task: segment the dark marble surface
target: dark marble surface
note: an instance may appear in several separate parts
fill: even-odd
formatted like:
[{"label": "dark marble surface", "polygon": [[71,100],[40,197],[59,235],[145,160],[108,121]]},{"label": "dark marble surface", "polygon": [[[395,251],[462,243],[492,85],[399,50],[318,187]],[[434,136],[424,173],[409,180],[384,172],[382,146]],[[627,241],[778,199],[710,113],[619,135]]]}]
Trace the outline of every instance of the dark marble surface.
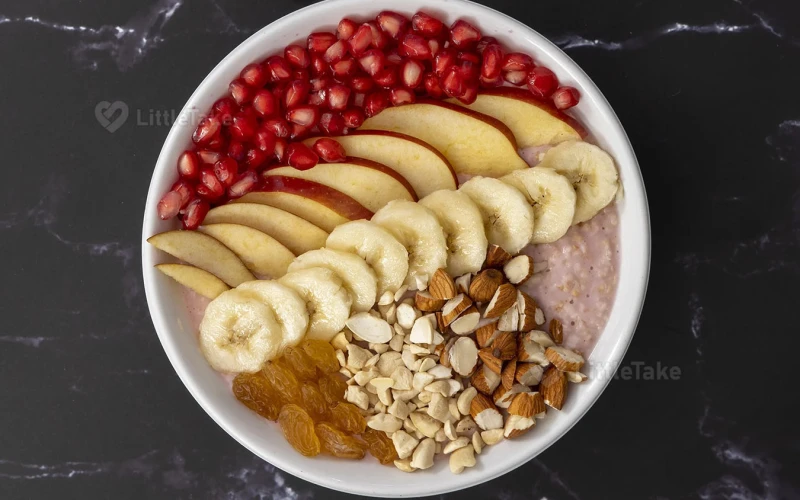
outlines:
[{"label": "dark marble surface", "polygon": [[[678,366],[681,376],[673,380],[616,380],[589,414],[551,450],[505,477],[447,498],[548,499],[611,498],[800,499],[800,432],[796,423],[796,361],[799,353],[800,203],[800,5],[796,0],[563,1],[556,3],[495,0],[490,5],[530,25],[561,45],[597,83],[621,117],[638,155],[649,194],[653,231],[652,274],[641,324],[623,366]],[[286,475],[255,457],[221,431],[190,397],[163,354],[149,317],[142,288],[139,249],[142,212],[152,167],[169,128],[156,113],[179,109],[210,68],[254,30],[308,3],[303,1],[205,0],[84,1],[6,0],[0,8],[0,149],[6,153],[0,207],[3,289],[0,304],[0,498],[198,498],[340,498],[344,496]],[[127,123],[111,134],[97,122],[94,109],[100,101],[124,101],[131,111]]]}]

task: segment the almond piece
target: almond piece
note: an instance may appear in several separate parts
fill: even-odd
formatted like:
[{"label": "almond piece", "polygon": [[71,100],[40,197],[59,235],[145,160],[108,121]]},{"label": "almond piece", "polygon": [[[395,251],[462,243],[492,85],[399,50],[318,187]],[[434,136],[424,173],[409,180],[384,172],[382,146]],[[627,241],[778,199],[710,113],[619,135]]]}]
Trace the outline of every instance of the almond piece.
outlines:
[{"label": "almond piece", "polygon": [[483,362],[484,366],[485,366],[492,371],[497,374],[501,374],[502,368],[502,361],[496,357],[494,355],[491,348],[485,348],[478,351],[478,356]]},{"label": "almond piece", "polygon": [[508,420],[507,418],[503,429],[504,431],[504,435],[507,439],[511,439],[523,435],[535,426],[535,419],[531,417],[524,417],[517,415],[509,415]]},{"label": "almond piece", "polygon": [[585,381],[588,377],[584,374],[580,372],[565,372],[566,377],[569,382],[574,383],[581,383]]},{"label": "almond piece", "polygon": [[548,347],[545,352],[547,359],[559,370],[567,372],[575,372],[580,371],[585,362],[584,358],[578,353],[560,346],[556,346],[552,347]]},{"label": "almond piece", "polygon": [[494,244],[490,244],[487,250],[487,256],[483,268],[500,268],[510,261],[513,256],[499,246]]},{"label": "almond piece", "polygon": [[424,312],[432,312],[440,310],[445,304],[446,300],[434,298],[428,291],[418,291],[415,295],[415,304],[416,308]]},{"label": "almond piece", "polygon": [[378,305],[388,305],[393,303],[394,301],[394,293],[389,291],[387,291],[382,294],[378,300]]},{"label": "almond piece", "polygon": [[434,328],[435,316],[432,314],[428,314],[415,320],[411,329],[409,340],[414,344],[429,344],[433,343],[434,333]]},{"label": "almond piece", "polygon": [[533,418],[538,412],[534,411],[535,400],[541,407],[545,407],[541,395],[538,393],[520,392],[514,396],[508,408],[509,414],[516,415],[528,418]]},{"label": "almond piece", "polygon": [[546,320],[542,309],[537,307],[534,318],[537,325],[538,326],[540,326],[544,324]]},{"label": "almond piece", "polygon": [[442,333],[442,334],[446,333],[447,329],[447,326],[444,321],[443,315],[440,311],[435,313],[435,315],[437,326],[438,331]]},{"label": "almond piece", "polygon": [[546,408],[543,396],[540,392],[531,392],[532,400],[533,412],[533,416],[539,418],[543,418],[546,412]]},{"label": "almond piece", "polygon": [[465,311],[449,325],[452,332],[458,335],[466,335],[475,331],[480,320],[480,313],[474,305]]},{"label": "almond piece", "polygon": [[504,280],[502,273],[495,269],[488,269],[478,273],[469,285],[469,295],[474,302],[486,303],[491,300],[500,285],[502,285]]},{"label": "almond piece", "polygon": [[503,265],[503,272],[510,283],[518,285],[528,280],[534,274],[534,261],[529,255],[521,254],[513,258]]},{"label": "almond piece", "polygon": [[480,366],[470,379],[472,386],[476,388],[478,392],[488,396],[491,396],[500,383],[500,376],[484,366]]},{"label": "almond piece", "polygon": [[506,283],[499,286],[489,302],[484,313],[484,318],[498,318],[510,308],[516,304],[518,294],[516,289],[512,284]]},{"label": "almond piece", "polygon": [[519,322],[520,316],[515,303],[514,305],[507,310],[501,315],[497,324],[498,330],[505,332],[515,332],[519,330]]},{"label": "almond piece", "polygon": [[515,379],[521,384],[528,386],[538,385],[540,383],[544,370],[540,365],[533,363],[518,363],[515,375]]},{"label": "almond piece", "polygon": [[495,404],[498,408],[508,408],[516,394],[531,392],[529,388],[521,384],[514,384],[510,389],[500,386],[495,390],[492,397]]},{"label": "almond piece", "polygon": [[479,327],[475,331],[478,344],[481,348],[489,346],[493,341],[497,332],[496,323],[492,322]]},{"label": "almond piece", "polygon": [[476,366],[478,357],[478,350],[474,341],[468,337],[460,337],[455,342],[448,352],[450,364],[454,371],[460,375],[465,376],[469,376]]},{"label": "almond piece", "polygon": [[536,320],[535,321],[537,306],[535,300],[525,293],[521,291],[519,291],[517,299],[517,308],[520,316],[519,321],[519,331],[526,332],[534,329],[537,325]]},{"label": "almond piece", "polygon": [[457,293],[461,293],[468,294],[472,278],[472,273],[467,273],[455,279],[454,282],[456,287]]},{"label": "almond piece", "polygon": [[444,346],[439,354],[439,360],[440,364],[448,368],[452,368],[450,361],[450,351],[452,347],[457,339],[457,337],[451,337],[448,341]]},{"label": "almond piece", "polygon": [[563,341],[563,326],[560,320],[553,318],[550,323],[549,328],[551,337],[557,344],[561,344]]},{"label": "almond piece", "polygon": [[545,372],[539,385],[539,390],[544,398],[544,402],[549,406],[559,411],[563,406],[567,391],[568,385],[565,374],[554,367],[550,367]]},{"label": "almond piece", "polygon": [[515,379],[517,362],[515,358],[506,363],[501,372],[501,386],[505,387],[506,389],[510,389],[513,385]]},{"label": "almond piece", "polygon": [[498,410],[490,398],[482,394],[477,394],[472,400],[470,408],[470,414],[477,425],[483,430],[495,429],[503,427],[503,417]]},{"label": "almond piece", "polygon": [[392,327],[384,319],[376,318],[365,312],[361,312],[350,317],[346,322],[346,326],[356,335],[365,341],[371,343],[386,343],[390,341],[393,335]]},{"label": "almond piece", "polygon": [[453,279],[445,270],[440,268],[433,275],[430,280],[428,287],[428,291],[434,299],[448,300],[454,298],[457,293]]},{"label": "almond piece", "polygon": [[517,358],[518,362],[533,362],[545,366],[549,365],[550,362],[545,355],[545,349],[539,344],[532,340],[531,336],[527,334],[521,336],[518,342],[518,349]]},{"label": "almond piece", "polygon": [[490,346],[494,356],[503,361],[508,361],[515,358],[517,355],[517,344],[516,337],[514,334],[507,332],[498,332]]},{"label": "almond piece", "polygon": [[471,299],[466,295],[460,294],[446,302],[442,309],[443,322],[445,327],[451,324],[458,316],[469,308],[473,303]]},{"label": "almond piece", "polygon": [[556,344],[553,340],[548,333],[542,330],[532,330],[529,332],[527,332],[527,337],[537,343],[541,346],[545,348],[555,346]]}]

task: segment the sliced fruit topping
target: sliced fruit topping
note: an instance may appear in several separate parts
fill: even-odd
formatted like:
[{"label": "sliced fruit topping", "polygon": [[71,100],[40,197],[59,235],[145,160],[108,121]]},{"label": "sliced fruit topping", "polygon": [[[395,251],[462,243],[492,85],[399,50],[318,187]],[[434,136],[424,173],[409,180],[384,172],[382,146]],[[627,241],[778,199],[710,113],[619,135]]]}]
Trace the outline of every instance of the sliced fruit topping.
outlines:
[{"label": "sliced fruit topping", "polygon": [[331,270],[341,279],[351,296],[353,311],[369,311],[376,302],[377,294],[377,278],[375,273],[365,260],[352,253],[324,248],[308,252],[296,258],[289,266],[289,272],[316,267],[323,267]]},{"label": "sliced fruit topping", "polygon": [[285,274],[289,265],[294,259],[294,254],[287,248],[275,239],[265,233],[244,225],[227,223],[203,225],[201,230],[219,241],[236,253],[245,265],[255,274],[272,278],[279,278]]},{"label": "sliced fruit topping", "polygon": [[201,295],[209,299],[214,299],[222,293],[230,289],[224,282],[212,274],[199,268],[193,266],[181,264],[160,264],[155,266],[160,271],[171,278]]},{"label": "sliced fruit topping", "polygon": [[237,289],[251,291],[271,309],[277,322],[281,326],[282,336],[281,344],[278,349],[278,356],[288,347],[295,346],[301,342],[307,331],[310,319],[305,301],[291,288],[273,280],[260,280],[242,283]]},{"label": "sliced fruit topping", "polygon": [[310,319],[307,338],[324,340],[328,341],[341,331],[349,317],[352,300],[342,281],[334,272],[326,268],[314,267],[288,273],[278,281],[283,284],[293,289],[300,295],[302,299],[309,303]]},{"label": "sliced fruit topping", "polygon": [[568,179],[554,170],[538,166],[530,169],[518,170],[500,179],[519,190],[533,207],[535,224],[531,243],[536,244],[554,242],[563,236],[572,224],[575,212],[576,200],[575,190]]}]

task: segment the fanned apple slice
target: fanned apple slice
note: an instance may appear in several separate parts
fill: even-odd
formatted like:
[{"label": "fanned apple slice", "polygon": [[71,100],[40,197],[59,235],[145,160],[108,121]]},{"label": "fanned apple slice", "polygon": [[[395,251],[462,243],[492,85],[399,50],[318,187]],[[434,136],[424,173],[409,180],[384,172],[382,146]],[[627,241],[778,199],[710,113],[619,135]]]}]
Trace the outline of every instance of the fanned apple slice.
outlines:
[{"label": "fanned apple slice", "polygon": [[477,273],[481,268],[486,258],[488,243],[480,210],[476,204],[465,194],[459,191],[441,190],[424,197],[419,203],[432,211],[437,217],[445,233],[448,253],[447,270],[451,276],[460,276],[467,273]]},{"label": "fanned apple slice", "polygon": [[249,203],[230,203],[210,209],[203,222],[204,224],[233,223],[248,226],[265,233],[279,241],[293,253],[299,255],[307,251],[324,247],[328,233],[320,228],[302,218],[283,210],[265,204]]},{"label": "fanned apple slice", "polygon": [[293,260],[295,256],[290,250],[269,235],[250,227],[238,224],[221,223],[201,226],[201,231],[215,238],[236,253],[250,270],[258,275],[273,278],[278,278],[284,275],[289,265]]},{"label": "fanned apple slice", "polygon": [[214,299],[226,290],[231,288],[213,274],[199,268],[190,265],[180,264],[160,264],[155,266],[160,271],[182,285],[209,299]]},{"label": "fanned apple slice", "polygon": [[458,174],[498,177],[528,166],[517,152],[517,145],[512,132],[506,125],[492,117],[452,104],[439,101],[418,101],[417,103],[388,108],[365,121],[360,130],[388,130],[413,136],[432,145],[446,157]]},{"label": "fanned apple slice", "polygon": [[375,273],[363,259],[356,254],[324,248],[308,252],[296,258],[289,266],[288,272],[315,267],[331,268],[342,281],[352,296],[352,307],[354,311],[362,312],[370,310],[376,301],[377,287],[377,278]]},{"label": "fanned apple slice", "polygon": [[150,237],[147,241],[155,247],[187,263],[209,272],[220,279],[228,285],[234,287],[244,282],[256,279],[235,253],[230,249],[211,236],[195,231],[174,230],[160,233]]},{"label": "fanned apple slice", "polygon": [[253,291],[266,305],[270,307],[282,329],[282,340],[277,355],[281,356],[286,347],[298,345],[307,333],[309,322],[309,314],[305,302],[295,290],[274,280],[258,280],[241,284],[237,289]]},{"label": "fanned apple slice", "polygon": [[339,332],[343,329],[350,314],[352,299],[340,278],[331,269],[317,267],[287,273],[279,282],[295,290],[306,303],[310,316],[307,338],[329,341]]}]

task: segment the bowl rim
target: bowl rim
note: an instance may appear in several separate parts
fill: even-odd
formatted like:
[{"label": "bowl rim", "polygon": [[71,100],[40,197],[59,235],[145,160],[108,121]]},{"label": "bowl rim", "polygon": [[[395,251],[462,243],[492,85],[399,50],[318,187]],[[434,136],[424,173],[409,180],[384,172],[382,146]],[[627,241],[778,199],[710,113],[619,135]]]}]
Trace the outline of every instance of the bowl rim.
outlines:
[{"label": "bowl rim", "polygon": [[[584,394],[579,408],[569,416],[569,422],[551,435],[543,446],[501,466],[456,476],[458,481],[441,481],[446,485],[436,489],[417,490],[410,480],[408,489],[401,491],[378,492],[355,481],[334,481],[326,476],[313,476],[278,455],[266,456],[249,443],[246,435],[217,412],[211,395],[205,393],[189,374],[187,364],[168,332],[170,328],[155,298],[157,287],[152,253],[146,240],[155,233],[153,227],[157,222],[155,207],[160,196],[158,179],[164,175],[164,168],[159,168],[165,163],[172,144],[183,139],[185,125],[178,119],[172,126],[160,151],[147,195],[142,232],[142,261],[144,285],[149,311],[162,346],[170,362],[186,388],[207,414],[227,433],[255,455],[282,470],[307,481],[331,489],[360,495],[401,497],[434,495],[460,490],[483,483],[507,473],[534,458],[551,446],[572,428],[591,408],[608,385],[612,377],[607,376]],[[639,211],[638,223],[643,252],[634,273],[639,276],[637,289],[625,291],[634,306],[627,313],[623,330],[611,348],[613,356],[608,362],[616,372],[631,342],[640,318],[648,285],[651,255],[651,237],[649,211],[644,183],[636,156],[625,130],[616,114],[600,90],[582,69],[567,54],[545,37],[521,22],[492,8],[467,0],[431,0],[431,10],[467,8],[474,14],[475,10],[498,18],[503,24],[521,32],[539,48],[556,60],[561,69],[566,69],[577,82],[585,100],[590,100],[594,108],[610,123],[624,143],[623,158],[616,158],[618,163],[629,162],[638,175],[626,177],[624,186],[626,194],[636,192],[635,207],[627,207]],[[229,53],[213,68],[194,91],[181,111],[180,116],[196,112],[195,102],[209,90],[236,55],[247,51],[271,31],[294,22],[315,10],[337,7],[341,5],[358,5],[360,0],[330,0],[310,5],[290,13],[255,32]],[[409,10],[397,5],[396,10]],[[631,198],[626,196],[626,203],[632,203]],[[619,287],[614,302],[619,299]]]}]

